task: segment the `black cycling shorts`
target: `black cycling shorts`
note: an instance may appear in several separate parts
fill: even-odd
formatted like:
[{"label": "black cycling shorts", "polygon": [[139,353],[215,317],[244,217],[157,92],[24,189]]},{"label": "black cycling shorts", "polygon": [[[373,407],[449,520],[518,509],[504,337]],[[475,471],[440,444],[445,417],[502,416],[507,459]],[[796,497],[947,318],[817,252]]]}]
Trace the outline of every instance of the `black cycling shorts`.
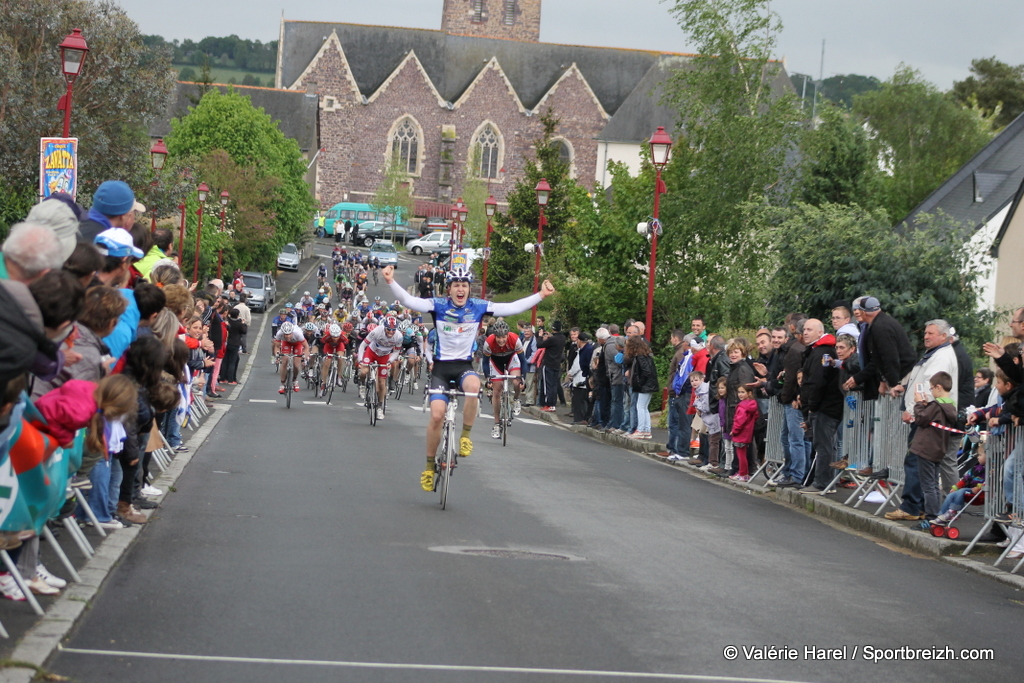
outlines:
[{"label": "black cycling shorts", "polygon": [[464,379],[468,376],[478,376],[474,369],[471,361],[452,360],[448,361],[435,361],[431,372],[429,389],[431,401],[436,400],[443,400],[447,402],[448,398],[445,394],[435,392],[456,388],[461,390]]}]

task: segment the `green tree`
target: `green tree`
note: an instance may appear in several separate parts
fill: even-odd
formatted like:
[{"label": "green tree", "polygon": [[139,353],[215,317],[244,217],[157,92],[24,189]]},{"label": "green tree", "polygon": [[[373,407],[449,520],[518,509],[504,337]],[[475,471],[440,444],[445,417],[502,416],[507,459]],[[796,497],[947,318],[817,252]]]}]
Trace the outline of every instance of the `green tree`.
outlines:
[{"label": "green tree", "polygon": [[552,140],[557,130],[559,121],[549,109],[540,118],[543,127],[541,138],[535,142],[535,158],[526,160],[522,177],[507,195],[508,211],[495,216],[491,246],[492,250],[489,268],[488,288],[498,293],[533,288],[535,256],[524,251],[524,244],[536,242],[539,216],[535,187],[541,178],[545,178],[551,187],[548,204],[545,208],[546,225],[543,233],[544,255],[541,262],[543,278],[559,272],[563,259],[561,234],[572,219],[570,208],[571,198],[576,185],[569,177],[569,166],[560,159],[558,149],[552,146]]},{"label": "green tree", "polygon": [[820,206],[798,203],[791,207],[746,206],[743,214],[753,227],[764,231],[769,242],[775,246],[775,262],[770,279],[768,310],[764,321],[778,320],[791,311],[801,311],[817,317],[826,316],[833,302],[870,294],[879,298],[885,310],[902,323],[918,343],[926,321],[942,317],[951,322],[965,339],[969,348],[977,348],[990,337],[991,315],[977,312],[981,285],[985,272],[984,262],[969,247],[970,228],[941,215],[923,217],[913,230],[892,230],[891,222],[884,210],[867,210],[855,205],[824,204]]},{"label": "green tree", "polygon": [[971,106],[974,102],[981,108],[986,117],[993,117],[993,123],[996,128],[1003,128],[1024,111],[1024,65],[1012,66],[993,57],[972,60],[970,70],[973,75],[953,84],[952,94],[962,106]]},{"label": "green tree", "polygon": [[885,174],[880,181],[880,203],[895,220],[902,220],[931,192],[958,169],[992,138],[991,126],[978,110],[959,106],[954,100],[923,79],[919,72],[901,64],[892,78],[885,82],[880,90],[860,95],[854,99],[854,113],[867,122],[873,132],[875,149],[882,160]]},{"label": "green tree", "polygon": [[205,94],[196,107],[190,107],[188,115],[171,121],[172,132],[166,141],[172,160],[201,159],[216,150],[223,150],[238,167],[252,169],[257,178],[274,180],[274,188],[268,188],[266,210],[274,214],[273,229],[263,246],[247,245],[239,249],[259,256],[261,268],[271,268],[273,255],[279,247],[288,242],[300,243],[308,239],[308,229],[315,207],[305,175],[306,167],[296,143],[284,136],[277,125],[262,109],[253,107],[250,99],[231,90],[225,94],[215,89]]},{"label": "green tree", "polygon": [[825,105],[819,109],[820,124],[804,136],[801,146],[804,163],[801,192],[803,201],[815,205],[827,203],[847,204],[856,203],[862,206],[871,206],[873,201],[872,193],[877,175],[877,165],[866,132],[844,109],[830,105]]},{"label": "green tree", "polygon": [[[675,140],[672,160],[664,174],[669,193],[662,198],[661,216],[665,234],[659,239],[655,327],[674,327],[679,317],[701,312],[717,325],[746,326],[763,311],[763,248],[742,218],[741,206],[749,201],[787,202],[789,189],[786,155],[796,146],[802,117],[780,62],[773,60],[776,37],[782,29],[778,16],[769,10],[767,0],[677,0],[671,11],[701,56],[691,57],[689,67],[678,70],[666,87],[666,100],[679,111],[679,127],[686,135]],[[646,169],[646,194],[649,202],[653,185],[653,169]]]},{"label": "green tree", "polygon": [[151,181],[146,124],[165,110],[174,86],[169,51],[149,49],[144,43],[137,26],[119,6],[107,0],[29,0],[3,3],[0,42],[0,183],[6,186],[5,196],[26,196],[38,187],[38,138],[62,133],[63,113],[54,108],[65,89],[57,46],[73,28],[81,28],[90,48],[83,70],[75,84],[70,135],[79,137],[79,199],[87,204],[95,187],[106,179],[118,178],[139,189]]},{"label": "green tree", "polygon": [[[875,77],[853,74],[844,74],[831,76],[822,80],[818,87],[819,108],[824,101],[842,104],[846,108],[852,107],[853,98],[857,95],[879,89],[882,83]],[[790,78],[795,91],[804,99],[804,108],[806,114],[810,112],[815,90],[815,78],[799,73],[791,73]]]},{"label": "green tree", "polygon": [[191,67],[185,67],[180,70],[179,75],[179,80],[184,81],[191,82],[195,82],[197,78],[196,71]]}]

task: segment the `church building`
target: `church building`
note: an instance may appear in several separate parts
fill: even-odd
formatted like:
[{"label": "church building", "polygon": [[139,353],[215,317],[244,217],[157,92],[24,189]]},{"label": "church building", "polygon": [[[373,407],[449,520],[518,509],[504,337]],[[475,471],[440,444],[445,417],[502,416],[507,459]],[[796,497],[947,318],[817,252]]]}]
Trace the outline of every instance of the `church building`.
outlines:
[{"label": "church building", "polygon": [[533,144],[542,134],[541,115],[549,109],[561,120],[555,138],[576,182],[589,189],[602,178],[608,161],[623,153],[635,164],[639,148],[659,124],[671,131],[677,123],[669,110],[656,103],[670,62],[679,65],[687,56],[644,50],[559,45],[540,42],[541,0],[444,0],[440,30],[285,20],[280,25],[276,87],[318,96],[319,155],[316,166],[315,195],[323,208],[342,201],[370,201],[392,159],[397,157],[417,199],[451,203],[470,174],[488,181],[490,191],[501,205],[533,154]]}]

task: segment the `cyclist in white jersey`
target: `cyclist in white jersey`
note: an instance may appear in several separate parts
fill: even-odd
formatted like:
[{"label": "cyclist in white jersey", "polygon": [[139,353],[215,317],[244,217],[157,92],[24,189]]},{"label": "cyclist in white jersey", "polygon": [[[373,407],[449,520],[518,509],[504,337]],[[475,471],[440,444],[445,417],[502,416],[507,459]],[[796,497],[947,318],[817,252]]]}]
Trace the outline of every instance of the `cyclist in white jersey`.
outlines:
[{"label": "cyclist in white jersey", "polygon": [[[366,378],[369,370],[368,364],[377,363],[379,367],[377,371],[380,379],[377,389],[378,395],[378,405],[383,405],[387,387],[387,379],[390,366],[399,359],[404,337],[397,329],[397,320],[393,316],[389,316],[384,319],[383,323],[372,330],[361,343],[358,354],[360,378],[364,385],[360,387],[360,396],[363,397]],[[378,408],[377,419],[383,419],[384,415],[383,408]]]},{"label": "cyclist in white jersey", "polygon": [[[539,293],[508,303],[497,303],[470,297],[471,271],[459,268],[449,270],[446,279],[448,296],[426,299],[412,296],[396,283],[392,265],[382,270],[383,277],[400,303],[407,308],[433,315],[437,336],[435,347],[431,350],[434,361],[430,379],[430,419],[427,432],[427,466],[421,477],[422,489],[429,492],[433,490],[434,458],[440,439],[447,398],[442,392],[454,384],[465,393],[477,393],[480,389],[480,378],[472,368],[473,348],[481,321],[485,315],[511,316],[530,309],[555,291],[550,281],[544,280]],[[460,441],[460,456],[465,457],[471,454],[473,446],[469,437],[477,412],[478,398],[466,397],[463,413],[463,426]]]}]

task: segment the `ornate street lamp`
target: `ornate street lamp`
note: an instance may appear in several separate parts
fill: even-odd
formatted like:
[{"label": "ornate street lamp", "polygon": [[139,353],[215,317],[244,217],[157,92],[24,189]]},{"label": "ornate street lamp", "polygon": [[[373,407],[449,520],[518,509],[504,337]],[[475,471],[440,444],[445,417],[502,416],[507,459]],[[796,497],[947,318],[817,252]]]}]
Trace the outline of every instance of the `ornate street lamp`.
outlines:
[{"label": "ornate street lamp", "polygon": [[198,221],[193,276],[193,282],[198,282],[200,255],[201,234],[204,206],[209,192],[209,187],[202,181],[197,188],[199,207],[197,210]]},{"label": "ornate street lamp", "polygon": [[58,110],[64,110],[63,137],[70,137],[70,120],[71,116],[73,84],[81,73],[89,48],[81,33],[81,29],[75,28],[62,42],[59,46],[61,57],[62,72],[66,81],[66,92],[58,102]]},{"label": "ornate street lamp", "polygon": [[484,260],[481,290],[481,298],[486,300],[486,290],[490,252],[490,241],[492,230],[492,217],[496,214],[497,203],[493,195],[488,197],[484,204],[487,221],[485,237],[485,245],[483,255]]},{"label": "ornate street lamp", "polygon": [[[535,252],[535,277],[533,290],[535,293],[539,291],[539,274],[542,251],[543,235],[543,229],[547,222],[544,212],[545,207],[549,201],[551,188],[545,178],[542,178],[535,187],[536,196],[539,209],[538,231],[536,248],[527,250]],[[535,304],[532,310],[532,319],[531,324],[536,325],[537,308]]]},{"label": "ornate street lamp", "polygon": [[[230,197],[229,192],[225,190],[220,193],[220,198],[221,210],[220,214],[221,226],[221,233],[225,233],[226,223],[226,207],[228,204]],[[218,257],[217,278],[222,279],[222,268],[223,250],[218,248]]]},{"label": "ornate street lamp", "polygon": [[[167,148],[162,139],[158,139],[150,149],[151,165],[155,173],[154,179],[152,183],[154,190],[158,185],[159,171],[164,168],[165,163],[168,152]],[[156,226],[156,203],[155,196],[152,205],[152,213],[151,232],[155,232]]]},{"label": "ornate street lamp", "polygon": [[652,324],[658,235],[662,232],[659,216],[660,195],[668,191],[661,177],[662,171],[669,161],[672,140],[663,127],[659,126],[649,142],[652,162],[656,170],[656,179],[654,195],[653,220],[648,223],[646,231],[651,242],[651,259],[650,257],[645,337],[650,342],[652,335]]}]

